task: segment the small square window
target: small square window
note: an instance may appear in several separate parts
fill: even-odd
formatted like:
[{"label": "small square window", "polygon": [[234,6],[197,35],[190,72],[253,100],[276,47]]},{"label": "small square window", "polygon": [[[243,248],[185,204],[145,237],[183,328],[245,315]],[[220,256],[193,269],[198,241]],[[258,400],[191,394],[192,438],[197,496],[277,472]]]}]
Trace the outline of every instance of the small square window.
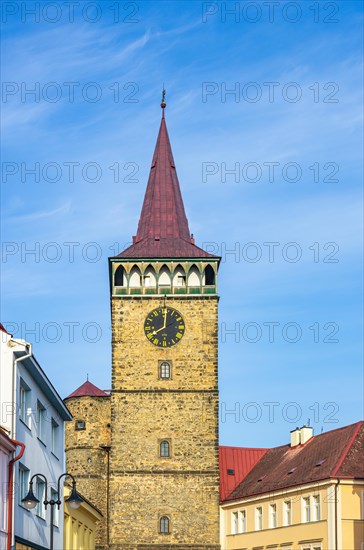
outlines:
[{"label": "small square window", "polygon": [[86,428],[86,424],[84,420],[76,420],[75,425],[75,430],[79,431],[80,430],[85,430]]}]

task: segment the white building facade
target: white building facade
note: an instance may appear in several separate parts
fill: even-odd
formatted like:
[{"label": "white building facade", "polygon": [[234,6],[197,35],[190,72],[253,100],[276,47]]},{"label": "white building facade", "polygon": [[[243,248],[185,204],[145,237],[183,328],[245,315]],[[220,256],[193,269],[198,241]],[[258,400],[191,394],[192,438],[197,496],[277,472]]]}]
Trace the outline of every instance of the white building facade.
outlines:
[{"label": "white building facade", "polygon": [[[50,505],[46,510],[42,500],[57,500],[57,480],[65,472],[64,453],[64,422],[73,419],[55,389],[32,353],[32,345],[22,340],[13,339],[5,330],[0,330],[0,402],[1,406],[0,417],[0,424],[6,431],[11,439],[19,441],[25,445],[24,453],[14,464],[14,485],[12,495],[12,505],[8,512],[12,519],[6,548],[13,550],[26,550],[30,549],[45,550],[50,547]],[[55,505],[53,525],[54,549],[61,550],[63,546],[63,501],[60,510]],[[38,473],[44,475],[47,481],[47,495],[45,479],[41,476],[34,478],[33,491],[40,502],[34,510],[29,511],[21,504],[21,500],[27,494],[31,477]],[[63,478],[60,493],[63,496]]]}]

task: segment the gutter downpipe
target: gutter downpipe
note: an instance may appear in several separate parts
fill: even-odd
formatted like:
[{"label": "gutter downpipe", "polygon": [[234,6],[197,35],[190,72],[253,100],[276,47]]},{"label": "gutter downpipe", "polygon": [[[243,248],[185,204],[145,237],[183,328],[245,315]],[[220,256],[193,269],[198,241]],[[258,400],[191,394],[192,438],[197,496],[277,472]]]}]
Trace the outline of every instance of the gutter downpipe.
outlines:
[{"label": "gutter downpipe", "polygon": [[19,460],[23,456],[25,449],[25,445],[17,440],[11,440],[14,444],[21,447],[20,453],[9,461],[8,487],[8,513],[7,544],[7,550],[11,550],[11,545],[13,533],[13,475],[14,471],[13,467],[15,462]]},{"label": "gutter downpipe", "polygon": [[338,547],[338,487],[340,483],[340,479],[338,479],[336,484],[335,487],[335,550],[339,550]]}]

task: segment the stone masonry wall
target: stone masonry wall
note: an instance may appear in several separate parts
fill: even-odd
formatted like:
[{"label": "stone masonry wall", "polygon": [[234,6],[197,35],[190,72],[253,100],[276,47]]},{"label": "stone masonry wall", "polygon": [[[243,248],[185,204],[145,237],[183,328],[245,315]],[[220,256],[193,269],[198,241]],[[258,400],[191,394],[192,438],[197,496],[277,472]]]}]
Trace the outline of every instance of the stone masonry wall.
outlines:
[{"label": "stone masonry wall", "polygon": [[[217,351],[217,296],[167,297],[166,305],[176,309],[184,316],[186,330],[182,340],[174,347],[161,349],[152,345],[144,335],[144,321],[149,312],[158,307],[163,307],[164,298],[112,298],[113,362],[111,407],[112,445],[110,457],[110,503],[110,548],[116,550],[158,548],[199,549],[210,550],[219,548],[219,501],[218,434]],[[163,360],[172,361],[172,380],[160,380],[158,374],[158,363]],[[162,439],[169,439],[171,446],[171,457],[160,458],[159,444]],[[170,518],[170,534],[159,534],[159,519],[163,514]]]},{"label": "stone masonry wall", "polygon": [[[104,518],[97,524],[96,535],[96,548],[108,550],[107,539],[107,531],[108,451],[100,446],[110,447],[110,427],[111,417],[109,397],[95,397],[86,396],[77,398],[70,398],[65,401],[68,408],[73,416],[73,420],[66,423],[66,467],[68,472],[76,477],[78,491],[102,512]],[[75,430],[76,420],[85,420],[85,430]]]}]

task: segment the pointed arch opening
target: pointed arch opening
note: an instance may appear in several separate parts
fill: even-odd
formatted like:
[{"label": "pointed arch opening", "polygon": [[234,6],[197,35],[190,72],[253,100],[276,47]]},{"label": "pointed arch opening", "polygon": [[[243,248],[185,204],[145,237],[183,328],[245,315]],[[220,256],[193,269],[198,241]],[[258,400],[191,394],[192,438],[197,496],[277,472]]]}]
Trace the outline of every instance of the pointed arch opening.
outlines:
[{"label": "pointed arch opening", "polygon": [[188,276],[188,282],[189,292],[199,292],[200,288],[200,273],[196,265],[193,265],[189,271]]},{"label": "pointed arch opening", "polygon": [[146,293],[156,293],[157,277],[155,270],[151,264],[149,264],[145,270],[143,277],[143,284]]},{"label": "pointed arch opening", "polygon": [[168,267],[164,264],[160,270],[158,276],[158,283],[159,289],[161,293],[166,293],[170,292],[171,286],[171,273]]},{"label": "pointed arch opening", "polygon": [[174,287],[179,289],[187,287],[186,286],[186,274],[184,269],[181,264],[178,264],[174,271],[173,278],[173,285]]},{"label": "pointed arch opening", "polygon": [[134,265],[131,270],[130,272],[129,285],[130,288],[140,288],[142,283],[141,279],[142,279],[141,275],[141,271],[137,265]]},{"label": "pointed arch opening", "polygon": [[207,265],[204,271],[204,285],[208,286],[212,286],[215,285],[215,274],[214,270],[211,265]]},{"label": "pointed arch opening", "polygon": [[123,287],[126,286],[126,276],[124,267],[121,265],[119,265],[116,270],[114,274],[114,285],[119,287]]}]

